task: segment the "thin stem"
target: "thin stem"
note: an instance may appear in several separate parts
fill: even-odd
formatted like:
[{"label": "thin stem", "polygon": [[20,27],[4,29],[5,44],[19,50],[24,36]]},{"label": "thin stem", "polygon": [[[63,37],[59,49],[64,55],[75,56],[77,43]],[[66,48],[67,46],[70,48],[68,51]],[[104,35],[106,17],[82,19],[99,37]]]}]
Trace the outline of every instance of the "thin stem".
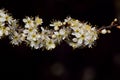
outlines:
[{"label": "thin stem", "polygon": [[114,27],[119,28],[120,30],[120,24],[119,26],[118,21],[115,17],[114,22],[113,20],[109,26],[103,26],[98,29],[98,33],[99,32],[104,29],[110,29]]}]

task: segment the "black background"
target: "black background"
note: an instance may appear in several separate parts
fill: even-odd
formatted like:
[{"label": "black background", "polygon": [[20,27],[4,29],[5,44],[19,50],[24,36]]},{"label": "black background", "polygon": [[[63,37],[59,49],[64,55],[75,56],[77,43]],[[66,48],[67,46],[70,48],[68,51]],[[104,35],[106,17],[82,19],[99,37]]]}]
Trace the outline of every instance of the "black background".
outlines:
[{"label": "black background", "polygon": [[[94,66],[96,70],[96,79],[94,80],[115,80],[113,76],[113,74],[119,75],[119,73],[113,73],[114,63],[112,62],[112,58],[115,54],[120,52],[119,49],[120,41],[119,36],[120,30],[114,29],[112,29],[112,33],[110,34],[104,35],[100,35],[99,39],[97,42],[97,46],[91,49],[78,49],[74,50],[65,43],[64,42],[59,46],[53,50],[51,51],[32,50],[24,45],[22,45],[18,47],[17,46],[13,47],[10,43],[9,45],[9,40],[7,39],[0,40],[0,71],[1,75],[0,76],[0,80],[4,80],[8,79],[15,80],[78,80],[79,75],[78,74],[87,66]],[[39,15],[44,20],[45,26],[49,24],[52,19],[63,20],[66,16],[70,16],[74,18],[78,19],[82,21],[87,21],[94,25],[102,26],[103,25],[109,25],[114,18],[116,13],[115,12],[114,5],[112,0],[0,0],[0,8],[4,8],[8,10],[8,12],[13,14],[14,18],[21,19],[25,17],[26,16],[34,16]],[[58,62],[62,64],[63,64],[66,69],[67,73],[67,76],[61,76],[66,78],[64,78],[52,76],[48,69],[53,63]],[[48,75],[47,76],[44,74],[48,73]]]}]

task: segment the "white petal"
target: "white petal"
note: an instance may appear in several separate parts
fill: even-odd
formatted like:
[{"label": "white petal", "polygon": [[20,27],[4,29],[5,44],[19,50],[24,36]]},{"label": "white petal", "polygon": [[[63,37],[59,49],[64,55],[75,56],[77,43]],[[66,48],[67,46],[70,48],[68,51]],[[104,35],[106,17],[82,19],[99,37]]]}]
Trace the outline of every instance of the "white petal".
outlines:
[{"label": "white petal", "polygon": [[78,45],[81,45],[83,42],[83,40],[81,39],[78,40]]},{"label": "white petal", "polygon": [[5,22],[7,20],[4,18],[0,18],[0,22]]},{"label": "white petal", "polygon": [[61,36],[62,35],[66,34],[65,33],[65,32],[62,28],[60,31]]},{"label": "white petal", "polygon": [[0,36],[3,36],[3,32],[4,31],[0,30]]},{"label": "white petal", "polygon": [[30,28],[30,26],[31,25],[27,24],[26,23],[25,28]]},{"label": "white petal", "polygon": [[5,35],[8,35],[10,33],[7,31],[5,31]]},{"label": "white petal", "polygon": [[23,19],[23,22],[26,23],[28,21],[25,19]]},{"label": "white petal", "polygon": [[6,16],[5,13],[0,13],[1,18],[2,17],[5,17]]}]

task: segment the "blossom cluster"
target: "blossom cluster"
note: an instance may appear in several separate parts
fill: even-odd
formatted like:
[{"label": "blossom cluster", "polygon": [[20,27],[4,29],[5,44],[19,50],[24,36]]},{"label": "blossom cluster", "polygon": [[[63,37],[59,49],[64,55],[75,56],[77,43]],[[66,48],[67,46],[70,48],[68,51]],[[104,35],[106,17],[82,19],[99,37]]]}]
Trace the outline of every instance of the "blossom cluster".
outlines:
[{"label": "blossom cluster", "polygon": [[0,10],[0,39],[1,39],[6,36],[8,36],[11,41],[10,43],[14,45],[21,45],[19,44],[24,43],[32,48],[37,49],[42,49],[51,50],[53,49],[63,41],[64,41],[74,48],[87,47],[91,48],[94,44],[95,42],[98,38],[99,33],[106,34],[111,32],[104,29],[100,31],[102,32],[98,32],[97,28],[87,23],[80,22],[79,20],[71,18],[72,17],[68,17],[62,21],[53,21],[49,26],[45,27],[42,26],[43,21],[39,16],[33,17],[26,17],[23,19],[24,27],[20,25],[19,26],[18,20],[14,19],[11,15],[7,13],[8,12],[2,9],[3,10]]}]

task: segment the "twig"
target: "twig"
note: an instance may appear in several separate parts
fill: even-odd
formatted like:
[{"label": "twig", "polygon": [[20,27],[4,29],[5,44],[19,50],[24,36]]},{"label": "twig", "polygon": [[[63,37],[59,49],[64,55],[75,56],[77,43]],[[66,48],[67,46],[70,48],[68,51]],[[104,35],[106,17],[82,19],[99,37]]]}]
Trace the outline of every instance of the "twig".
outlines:
[{"label": "twig", "polygon": [[98,29],[98,33],[99,32],[104,29],[110,29],[114,27],[119,28],[120,30],[120,24],[119,26],[118,21],[115,17],[114,22],[113,20],[109,26],[103,26]]}]

